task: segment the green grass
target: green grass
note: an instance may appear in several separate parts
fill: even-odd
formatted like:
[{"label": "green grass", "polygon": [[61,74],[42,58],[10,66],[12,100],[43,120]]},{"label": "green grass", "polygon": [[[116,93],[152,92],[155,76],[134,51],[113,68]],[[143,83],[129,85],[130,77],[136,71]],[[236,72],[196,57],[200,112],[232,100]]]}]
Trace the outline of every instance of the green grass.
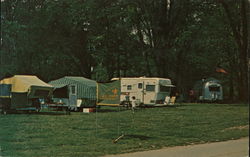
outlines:
[{"label": "green grass", "polygon": [[[107,154],[113,154],[138,151],[161,148],[168,146],[186,145],[196,143],[201,143],[234,139],[248,136],[249,128],[249,105],[209,104],[185,104],[177,107],[171,107],[149,108],[136,110],[135,114],[128,110],[111,107],[102,108],[102,112],[86,114],[82,113],[73,113],[70,115],[66,115],[61,112],[52,112],[37,114],[18,114],[0,115],[0,156],[20,157],[59,156],[71,157],[84,156],[99,156]],[[126,135],[115,144],[111,142],[122,134]]]}]

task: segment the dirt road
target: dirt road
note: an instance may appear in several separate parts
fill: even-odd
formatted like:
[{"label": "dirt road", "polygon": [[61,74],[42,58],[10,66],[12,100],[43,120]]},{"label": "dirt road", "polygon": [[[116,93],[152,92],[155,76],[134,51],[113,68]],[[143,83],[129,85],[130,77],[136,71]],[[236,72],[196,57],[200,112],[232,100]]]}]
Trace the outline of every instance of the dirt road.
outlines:
[{"label": "dirt road", "polygon": [[182,146],[173,147],[156,150],[140,152],[130,153],[118,155],[109,155],[104,157],[249,157],[249,136],[248,138],[244,138],[237,140],[232,140],[223,142],[219,142],[203,144],[196,145]]}]

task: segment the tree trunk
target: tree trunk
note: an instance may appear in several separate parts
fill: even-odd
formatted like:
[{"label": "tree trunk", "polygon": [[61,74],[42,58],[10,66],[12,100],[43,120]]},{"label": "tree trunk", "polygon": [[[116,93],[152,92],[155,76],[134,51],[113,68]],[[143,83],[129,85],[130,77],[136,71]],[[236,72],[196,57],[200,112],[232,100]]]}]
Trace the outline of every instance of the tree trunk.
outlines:
[{"label": "tree trunk", "polygon": [[238,27],[238,23],[235,23],[234,19],[239,17],[237,16],[239,15],[233,15],[232,11],[230,10],[229,5],[226,1],[222,0],[218,1],[221,3],[224,9],[226,14],[235,39],[236,43],[238,47],[239,57],[239,63],[238,84],[239,100],[242,101],[247,102],[248,98],[248,88],[247,84],[248,80],[247,65],[247,60],[248,40],[248,29],[247,24],[246,9],[247,5],[246,4],[246,0],[242,0],[239,2],[240,22]]},{"label": "tree trunk", "polygon": [[152,74],[151,70],[148,56],[149,56],[149,52],[147,51],[146,50],[145,55],[146,68],[148,76],[152,76]]}]

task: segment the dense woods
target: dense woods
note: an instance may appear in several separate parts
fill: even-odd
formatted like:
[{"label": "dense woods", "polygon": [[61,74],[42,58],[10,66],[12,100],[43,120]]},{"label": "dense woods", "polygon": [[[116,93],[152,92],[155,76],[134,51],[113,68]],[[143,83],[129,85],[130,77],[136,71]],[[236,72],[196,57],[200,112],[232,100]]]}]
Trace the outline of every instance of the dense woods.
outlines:
[{"label": "dense woods", "polygon": [[[107,81],[114,77],[151,76],[171,78],[181,93],[186,93],[194,84],[198,80],[209,77],[215,77],[223,82],[225,93],[225,98],[231,102],[236,101],[248,101],[248,70],[249,40],[249,2],[245,0],[71,0],[1,0],[1,35],[0,68],[0,79],[17,74],[33,74],[47,82],[64,76],[81,76],[100,81]],[[216,71],[219,67],[227,72]]]}]

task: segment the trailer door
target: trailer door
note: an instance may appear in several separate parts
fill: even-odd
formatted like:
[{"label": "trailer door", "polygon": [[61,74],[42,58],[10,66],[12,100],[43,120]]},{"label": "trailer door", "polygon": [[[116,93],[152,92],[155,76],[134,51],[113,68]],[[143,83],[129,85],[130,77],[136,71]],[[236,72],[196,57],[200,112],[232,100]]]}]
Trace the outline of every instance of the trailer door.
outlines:
[{"label": "trailer door", "polygon": [[144,98],[144,104],[153,104],[157,103],[155,101],[156,86],[155,84],[151,84],[145,83]]},{"label": "trailer door", "polygon": [[138,94],[137,99],[138,99],[141,101],[139,102],[145,104],[144,99],[144,90],[145,90],[144,86],[144,82],[138,82],[137,86],[138,90],[138,92],[137,96]]},{"label": "trailer door", "polygon": [[69,91],[69,105],[71,109],[76,110],[77,110],[77,86],[75,85],[70,85],[69,88],[70,88]]}]

